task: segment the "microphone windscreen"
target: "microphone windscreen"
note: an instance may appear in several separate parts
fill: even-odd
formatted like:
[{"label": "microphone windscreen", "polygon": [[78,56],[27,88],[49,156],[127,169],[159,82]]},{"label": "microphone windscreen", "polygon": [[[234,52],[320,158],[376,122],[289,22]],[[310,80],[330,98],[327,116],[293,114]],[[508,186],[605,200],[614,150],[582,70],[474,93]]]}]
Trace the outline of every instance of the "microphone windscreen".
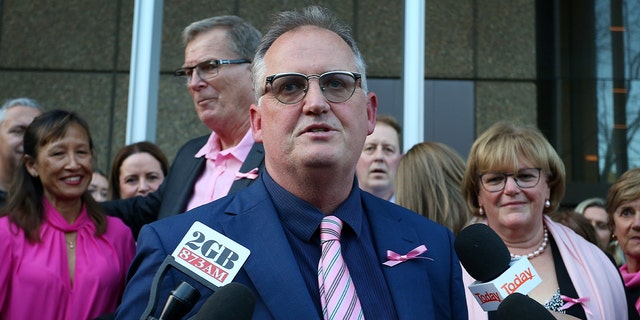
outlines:
[{"label": "microphone windscreen", "polygon": [[255,296],[249,288],[242,284],[236,282],[232,282],[220,288],[204,302],[198,313],[191,319],[196,320],[248,320],[252,319],[256,301]]},{"label": "microphone windscreen", "polygon": [[508,319],[531,320],[552,320],[556,319],[545,307],[533,299],[520,293],[516,292],[509,295],[498,305],[497,314],[498,319]]},{"label": "microphone windscreen", "polygon": [[459,232],[454,242],[454,247],[460,261],[468,273],[475,279],[482,282],[487,282],[496,278],[509,268],[509,264],[511,260],[510,254],[508,249],[500,237],[487,225],[480,223],[476,223],[466,227]]}]

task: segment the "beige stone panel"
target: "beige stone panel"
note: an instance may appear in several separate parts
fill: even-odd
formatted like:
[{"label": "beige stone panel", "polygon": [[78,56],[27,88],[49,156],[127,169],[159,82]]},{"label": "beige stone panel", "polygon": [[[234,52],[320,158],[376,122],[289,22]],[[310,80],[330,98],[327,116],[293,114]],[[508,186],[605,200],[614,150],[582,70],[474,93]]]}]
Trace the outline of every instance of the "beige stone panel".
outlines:
[{"label": "beige stone panel", "polygon": [[158,118],[156,135],[158,144],[165,152],[171,162],[181,146],[189,140],[206,134],[210,134],[211,130],[200,121],[195,111],[195,107],[186,87],[179,82],[172,76],[161,76],[159,85]]},{"label": "beige stone panel", "polygon": [[262,0],[237,0],[237,8],[238,10],[236,14],[250,21],[259,30],[264,33],[271,23],[273,19],[273,15],[283,11],[302,8],[311,5],[317,5],[331,9],[338,17],[341,21],[353,27],[354,25],[354,6],[357,1],[353,0]]},{"label": "beige stone panel", "polygon": [[0,98],[7,99],[26,96],[35,99],[42,104],[46,110],[59,109],[74,111],[87,121],[90,126],[95,151],[94,164],[97,168],[104,170],[110,160],[107,153],[108,149],[109,125],[112,120],[111,109],[113,104],[111,98],[115,80],[110,74],[31,72],[1,72],[0,77]]},{"label": "beige stone panel", "polygon": [[[118,71],[129,72],[131,60],[131,56],[133,32],[134,13],[135,1],[121,1],[119,16],[119,23],[117,33],[118,48],[117,57],[117,62],[116,67]],[[161,56],[164,54],[161,51]]]},{"label": "beige stone panel", "polygon": [[536,78],[536,41],[535,18],[535,0],[487,0],[476,2],[477,8],[476,20],[477,44],[477,77],[483,79],[532,79]]},{"label": "beige stone panel", "polygon": [[426,41],[425,49],[426,53],[425,64],[427,77],[434,78],[473,78],[474,70],[473,60],[474,50],[473,35],[475,31],[473,21],[473,0],[459,0],[457,1],[426,1],[425,33]]},{"label": "beige stone panel", "polygon": [[373,1],[358,1],[358,11],[353,14],[357,20],[356,39],[359,43],[360,49],[367,63],[368,67],[367,73],[368,77],[390,77],[394,78],[402,76],[403,70],[403,50],[404,6],[402,1],[391,1],[377,0]]},{"label": "beige stone panel", "polygon": [[101,71],[112,69],[115,60],[118,1],[51,0],[45,2],[36,0],[3,0],[2,5],[2,27],[0,27],[0,51],[2,55],[0,62],[1,67],[24,69],[93,70]]},{"label": "beige stone panel", "polygon": [[537,95],[535,83],[529,82],[493,82],[483,81],[481,82],[476,82],[475,91],[476,89],[476,136],[478,136],[494,123],[500,121],[506,121],[537,126]]}]

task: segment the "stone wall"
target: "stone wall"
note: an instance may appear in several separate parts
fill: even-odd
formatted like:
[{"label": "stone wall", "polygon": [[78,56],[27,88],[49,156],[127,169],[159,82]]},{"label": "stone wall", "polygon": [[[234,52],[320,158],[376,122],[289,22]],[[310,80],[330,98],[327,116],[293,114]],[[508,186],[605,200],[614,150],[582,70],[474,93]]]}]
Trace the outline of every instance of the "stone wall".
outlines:
[{"label": "stone wall", "polygon": [[[133,0],[88,1],[82,0],[1,0],[0,5],[0,99],[28,96],[37,99],[48,109],[60,108],[78,111],[91,125],[97,153],[96,167],[107,172],[112,156],[125,143],[128,86],[134,4]],[[475,89],[475,129],[478,134],[497,119],[513,119],[536,124],[536,75],[535,0],[437,0],[426,2],[426,79],[474,81]],[[158,116],[156,141],[171,160],[182,144],[190,138],[207,133],[208,129],[197,120],[189,95],[183,85],[173,79],[172,71],[183,63],[183,50],[180,37],[182,29],[191,22],[213,15],[234,14],[241,16],[263,31],[268,24],[272,13],[309,4],[319,4],[333,9],[341,19],[351,25],[368,65],[368,78],[400,79],[402,75],[403,1],[387,0],[329,0],[321,1],[259,0],[211,1],[198,0],[164,0]]]}]

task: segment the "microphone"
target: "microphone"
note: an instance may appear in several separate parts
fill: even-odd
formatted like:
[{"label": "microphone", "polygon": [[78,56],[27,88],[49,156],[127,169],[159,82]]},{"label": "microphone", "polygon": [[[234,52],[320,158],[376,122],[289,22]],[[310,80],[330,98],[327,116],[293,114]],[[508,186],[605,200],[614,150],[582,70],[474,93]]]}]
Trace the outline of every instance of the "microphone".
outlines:
[{"label": "microphone", "polygon": [[460,231],[454,242],[454,247],[460,261],[471,276],[478,281],[486,282],[496,278],[508,269],[511,258],[508,249],[500,237],[491,228],[484,224],[479,223],[470,225]]},{"label": "microphone", "polygon": [[236,282],[232,282],[222,287],[207,299],[204,303],[201,308],[191,320],[208,320],[212,319],[219,320],[251,320],[254,312],[256,298],[252,291],[244,285]]},{"label": "microphone", "polygon": [[[172,254],[167,256],[158,269],[151,284],[149,301],[140,319],[154,319],[158,302],[158,294],[163,291],[164,277],[172,268],[214,292],[226,285],[230,284],[240,270],[251,253],[248,249],[200,222],[195,221],[175,249]],[[184,281],[171,292],[162,312],[163,316],[167,312],[165,318],[161,317],[158,319],[174,319],[173,313],[190,307],[175,319],[181,318],[190,311],[200,298],[200,293]],[[183,284],[189,286],[183,288]],[[193,305],[189,305],[193,299]]]},{"label": "microphone", "polygon": [[500,237],[487,225],[480,223],[470,225],[459,232],[454,242],[454,247],[460,261],[466,270],[476,281],[467,287],[484,311],[493,311],[497,309],[499,304],[508,296],[516,292],[527,294],[537,286],[542,280],[526,257],[511,259],[508,249]]},{"label": "microphone", "polygon": [[174,290],[172,290],[166,302],[158,320],[178,320],[185,316],[195,305],[201,296],[200,292],[186,282],[182,281]]},{"label": "microphone", "polygon": [[498,307],[497,314],[498,319],[508,319],[531,320],[555,320],[556,318],[542,305],[533,299],[525,295],[516,292],[510,295],[503,300]]}]

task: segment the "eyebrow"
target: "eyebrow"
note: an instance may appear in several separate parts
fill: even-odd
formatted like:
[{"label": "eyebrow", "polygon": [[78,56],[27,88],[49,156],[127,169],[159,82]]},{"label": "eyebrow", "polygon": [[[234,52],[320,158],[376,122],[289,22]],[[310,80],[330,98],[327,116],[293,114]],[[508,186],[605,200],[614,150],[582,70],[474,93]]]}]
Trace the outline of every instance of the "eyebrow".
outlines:
[{"label": "eyebrow", "polygon": [[214,60],[221,60],[217,58],[207,58],[203,60],[201,60],[190,66],[188,65],[183,64],[181,67],[182,68],[192,68],[201,63]]}]

